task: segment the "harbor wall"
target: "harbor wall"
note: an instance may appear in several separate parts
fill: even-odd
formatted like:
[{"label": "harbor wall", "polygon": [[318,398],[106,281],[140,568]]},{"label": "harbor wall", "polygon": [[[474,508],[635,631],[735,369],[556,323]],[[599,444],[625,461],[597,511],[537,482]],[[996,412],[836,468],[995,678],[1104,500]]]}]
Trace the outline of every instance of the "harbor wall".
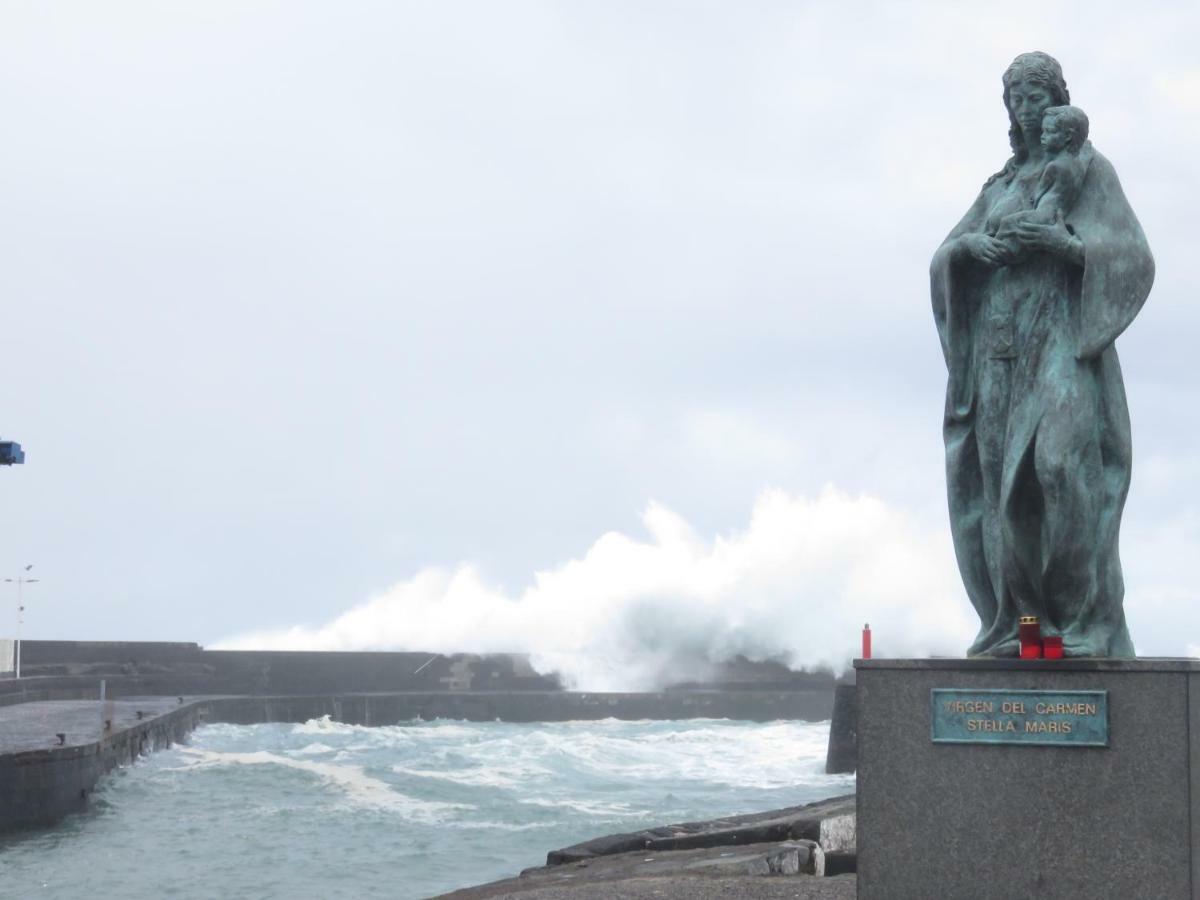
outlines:
[{"label": "harbor wall", "polygon": [[[115,676],[161,679],[162,693],[306,694],[336,692],[384,692],[419,690],[467,691],[558,690],[570,688],[556,674],[536,672],[526,654],[440,654],[428,652],[369,651],[312,651],[208,650],[195,643],[167,642],[22,641],[22,676],[26,677]],[[728,690],[766,690],[831,689],[837,679],[831,671],[797,672],[776,661],[755,661],[738,658],[712,665],[704,679],[662,685],[665,690],[723,689]]]},{"label": "harbor wall", "polygon": [[[475,655],[416,652],[211,651],[186,643],[22,641],[22,679],[14,684],[15,679],[0,677],[0,706],[14,693],[26,695],[26,699],[76,699],[75,689],[90,697],[100,679],[107,680],[110,696],[225,694],[279,695],[345,692],[450,691],[464,690],[551,691],[563,687],[556,676],[536,673],[526,656],[514,654]],[[28,696],[42,690],[43,696]]]},{"label": "harbor wall", "polygon": [[0,755],[0,831],[54,824],[67,814],[84,809],[89,797],[99,779],[116,767],[132,763],[139,755],[183,740],[202,719],[206,711],[204,704],[186,704],[178,709],[118,731],[95,742],[58,748],[50,747]]}]

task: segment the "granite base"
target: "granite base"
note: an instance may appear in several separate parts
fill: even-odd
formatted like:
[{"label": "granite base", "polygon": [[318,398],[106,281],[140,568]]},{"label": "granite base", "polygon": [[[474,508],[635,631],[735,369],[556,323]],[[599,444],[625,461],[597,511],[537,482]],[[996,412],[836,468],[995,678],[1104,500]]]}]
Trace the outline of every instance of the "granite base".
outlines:
[{"label": "granite base", "polygon": [[[1200,898],[1200,854],[1194,853],[1193,819],[1200,828],[1200,660],[928,660],[869,660],[857,662],[858,746],[858,897],[862,900],[1026,900],[1033,898],[1112,900]],[[1108,692],[1108,747],[934,743],[932,737],[931,691],[937,688]]]}]

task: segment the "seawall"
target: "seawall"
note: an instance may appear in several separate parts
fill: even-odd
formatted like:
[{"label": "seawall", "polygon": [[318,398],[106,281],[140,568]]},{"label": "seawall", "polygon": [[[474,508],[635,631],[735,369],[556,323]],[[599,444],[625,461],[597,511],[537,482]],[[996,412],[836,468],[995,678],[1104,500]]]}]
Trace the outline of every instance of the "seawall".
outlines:
[{"label": "seawall", "polygon": [[[0,830],[53,824],[69,813],[84,809],[89,796],[101,777],[116,767],[132,763],[139,755],[183,740],[202,720],[206,711],[205,704],[185,703],[141,721],[116,722],[109,732],[103,732],[101,702],[97,701],[84,710],[78,709],[84,704],[72,704],[74,709],[45,717],[36,724],[46,726],[44,743],[52,745],[3,753],[0,757]],[[99,737],[58,747],[55,732],[66,735],[77,726],[81,713]],[[10,726],[3,737],[6,745],[18,738]],[[145,701],[141,706],[152,706],[155,701]]]},{"label": "seawall", "polygon": [[[479,655],[381,651],[216,651],[185,643],[24,641],[22,645],[22,676],[20,680],[77,678],[106,679],[112,689],[127,694],[308,694],[330,692],[378,692],[416,690],[557,690],[563,688],[557,676],[536,673],[526,656],[515,654]],[[47,681],[46,690],[69,690],[71,682]],[[13,679],[1,679],[0,697],[16,688]]]},{"label": "seawall", "polygon": [[[58,641],[23,641],[22,646],[22,675],[26,678],[85,676],[110,679],[110,685],[129,684],[130,690],[146,693],[139,685],[162,686],[161,693],[250,694],[308,694],[338,692],[563,690],[568,687],[555,674],[535,672],[528,656],[521,654],[446,654],[400,651],[309,651],[207,650],[194,643]],[[703,680],[667,685],[665,689],[779,690],[832,689],[836,679],[830,671],[795,672],[778,662],[755,662],[739,658],[709,667]],[[0,675],[0,695],[5,682]]]}]

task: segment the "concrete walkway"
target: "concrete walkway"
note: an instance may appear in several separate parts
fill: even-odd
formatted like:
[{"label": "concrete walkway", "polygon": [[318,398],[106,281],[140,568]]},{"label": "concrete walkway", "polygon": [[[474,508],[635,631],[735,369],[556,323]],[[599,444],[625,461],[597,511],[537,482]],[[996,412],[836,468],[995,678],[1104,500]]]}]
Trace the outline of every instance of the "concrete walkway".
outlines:
[{"label": "concrete walkway", "polygon": [[802,875],[768,877],[746,876],[713,878],[698,876],[637,877],[626,879],[537,886],[506,883],[466,889],[444,895],[436,900],[615,900],[747,900],[751,898],[773,900],[853,900],[856,896],[856,875],[848,874],[830,877],[819,877]]},{"label": "concrete walkway", "polygon": [[[815,843],[802,840],[664,851],[646,850],[599,856],[566,864],[526,869],[520,876],[448,893],[437,900],[553,900],[557,898],[660,898],[664,900],[706,900],[712,898],[766,897],[810,900],[849,900],[856,895],[855,875],[824,876],[803,873],[824,870],[824,856]],[[783,864],[785,857],[791,857],[791,875]]]},{"label": "concrete walkway", "polygon": [[[114,701],[84,700],[40,701],[0,707],[0,755],[56,748],[60,746],[57,734],[64,733],[66,747],[95,743],[105,736],[104,721],[111,718],[112,728],[108,734],[122,731],[180,706],[178,698],[126,698]],[[143,719],[138,718],[138,711],[144,713]]]}]

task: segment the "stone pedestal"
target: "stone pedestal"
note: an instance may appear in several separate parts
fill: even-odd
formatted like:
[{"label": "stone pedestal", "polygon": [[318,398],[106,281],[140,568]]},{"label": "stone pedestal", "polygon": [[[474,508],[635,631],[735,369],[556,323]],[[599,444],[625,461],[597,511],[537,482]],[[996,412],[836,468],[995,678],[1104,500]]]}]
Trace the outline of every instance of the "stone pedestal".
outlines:
[{"label": "stone pedestal", "polygon": [[[1200,832],[1200,661],[1159,659],[1030,661],[1010,660],[877,660],[857,661],[858,747],[857,826],[859,900],[1027,900],[1031,898],[1114,900],[1200,898],[1200,853],[1192,852]],[[936,690],[1107,692],[1107,747],[1049,743],[944,743],[945,721],[933,733],[932,692]],[[998,737],[981,726],[968,739]],[[939,709],[948,709],[947,694],[939,693]],[[962,717],[955,724],[959,738],[966,734]]]}]

